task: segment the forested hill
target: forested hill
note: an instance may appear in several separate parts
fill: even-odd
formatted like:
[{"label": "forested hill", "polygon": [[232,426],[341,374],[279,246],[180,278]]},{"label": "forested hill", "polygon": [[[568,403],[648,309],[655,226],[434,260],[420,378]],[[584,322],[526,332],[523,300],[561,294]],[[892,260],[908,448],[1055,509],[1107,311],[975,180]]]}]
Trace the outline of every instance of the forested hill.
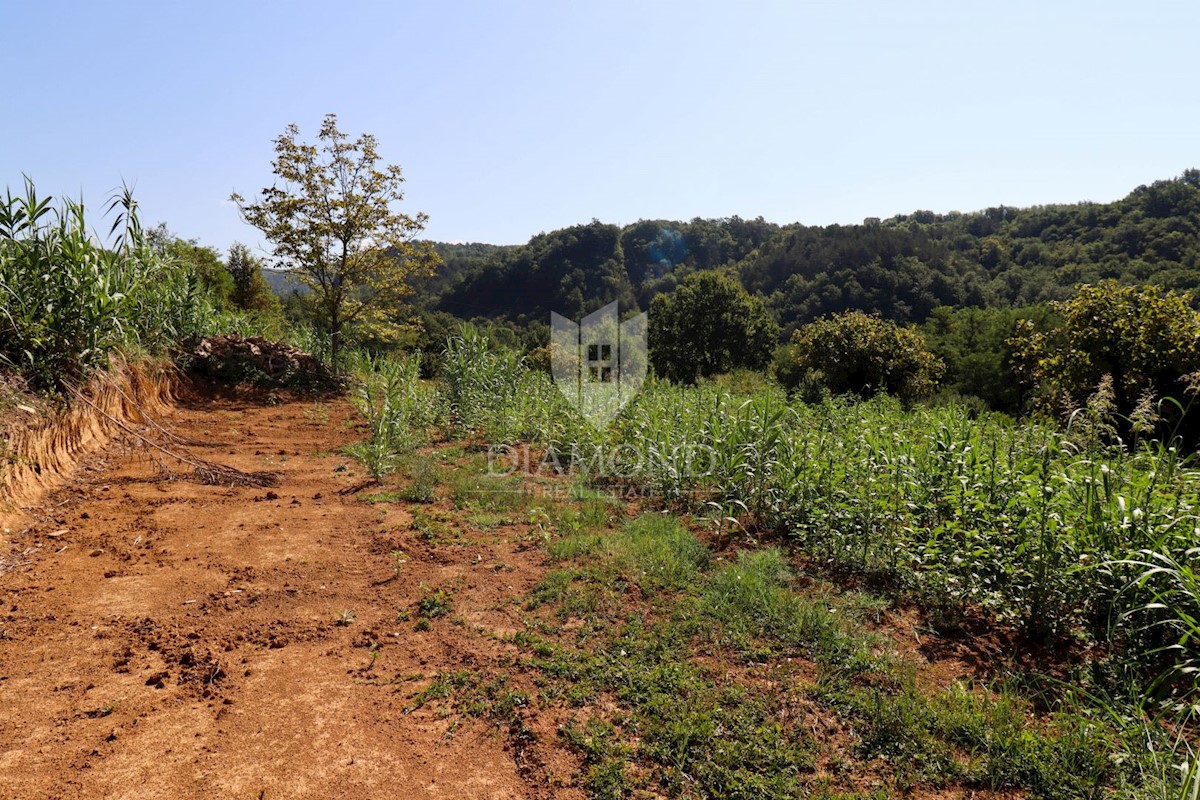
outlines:
[{"label": "forested hill", "polygon": [[925,210],[857,225],[803,226],[735,218],[682,222],[650,220],[622,228],[597,221],[536,236],[526,246],[500,248],[476,245],[441,245],[448,264],[422,293],[430,304],[461,317],[543,321],[552,310],[574,317],[615,299],[645,309],[656,292],[671,291],[684,275],[697,270],[723,268],[737,276],[750,291],[764,295],[785,330],[823,315],[852,308],[877,312],[897,321],[923,322],[936,306],[1023,306],[1069,296],[1074,286],[1107,278],[1185,289],[1200,289],[1200,170],[1189,170],[1180,177],[1139,187],[1122,200],[1107,204],[1089,203],[1022,208],[994,207],[980,212],[937,214]]}]

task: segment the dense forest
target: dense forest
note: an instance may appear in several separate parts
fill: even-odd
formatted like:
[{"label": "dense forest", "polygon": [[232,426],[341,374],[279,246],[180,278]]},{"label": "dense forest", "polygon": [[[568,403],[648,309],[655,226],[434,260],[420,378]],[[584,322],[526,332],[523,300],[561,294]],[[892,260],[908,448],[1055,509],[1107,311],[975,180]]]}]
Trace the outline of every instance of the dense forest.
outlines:
[{"label": "dense forest", "polygon": [[1000,206],[973,213],[918,211],[856,225],[781,225],[736,217],[682,222],[649,219],[622,228],[597,221],[538,235],[524,246],[440,245],[446,266],[425,288],[425,303],[459,317],[515,321],[546,319],[551,310],[572,316],[615,300],[647,309],[654,295],[671,291],[690,272],[720,268],[732,274],[751,292],[763,296],[785,333],[821,316],[856,308],[900,322],[924,323],[937,307],[1022,307],[1068,298],[1076,285],[1108,279],[1190,290],[1200,285],[1200,170],[1189,170],[1178,178],[1140,186],[1121,201],[1017,208]]},{"label": "dense forest", "polygon": [[[917,325],[945,368],[937,384],[943,394],[980,400],[984,406],[1014,412],[1026,409],[1028,390],[1015,380],[1013,336],[1025,320],[1044,330],[1054,323],[1053,303],[1073,298],[1079,286],[1105,282],[1190,292],[1200,287],[1200,170],[1188,170],[1177,178],[1138,187],[1120,201],[1015,208],[1000,206],[972,213],[918,211],[854,225],[810,226],[741,219],[645,220],[623,227],[596,221],[538,235],[522,246],[437,244],[444,261],[436,275],[421,282],[413,299],[425,330],[421,344],[433,346],[460,319],[489,325],[511,343],[534,349],[552,310],[576,318],[617,299],[624,309],[650,309],[655,296],[672,297],[691,275],[717,270],[760,301],[775,324],[782,350],[807,323],[856,310],[902,325]],[[776,358],[777,374],[790,367]]]},{"label": "dense forest", "polygon": [[[748,311],[747,324],[761,333],[770,330],[778,348],[771,371],[786,384],[799,386],[794,341],[806,325],[852,311],[919,328],[926,344],[941,364],[936,392],[1015,414],[1030,409],[1032,381],[1019,381],[1015,335],[1026,322],[1045,333],[1055,326],[1056,304],[1074,297],[1080,286],[1106,283],[1187,292],[1200,288],[1200,170],[1188,170],[1177,178],[1140,186],[1120,201],[1017,208],[999,206],[972,213],[918,211],[854,225],[810,226],[741,219],[645,220],[623,227],[596,221],[534,236],[526,245],[434,243],[441,262],[432,275],[414,276],[409,303],[392,311],[394,332],[389,338],[359,337],[371,349],[391,344],[437,353],[463,320],[489,327],[495,340],[530,354],[547,343],[550,312],[577,318],[617,299],[626,313],[649,309],[660,375],[671,349],[661,323],[670,304],[653,302],[681,296],[677,289],[704,275],[717,273],[752,298],[762,311]],[[732,365],[756,368],[766,356],[760,346],[731,341],[725,346]],[[275,290],[288,297],[292,318],[309,317],[285,273],[268,274]],[[727,310],[683,304],[674,316],[707,319]],[[836,336],[865,336],[864,322],[852,322]],[[678,364],[667,372],[678,377],[697,366]],[[835,393],[848,387],[824,386]]]}]

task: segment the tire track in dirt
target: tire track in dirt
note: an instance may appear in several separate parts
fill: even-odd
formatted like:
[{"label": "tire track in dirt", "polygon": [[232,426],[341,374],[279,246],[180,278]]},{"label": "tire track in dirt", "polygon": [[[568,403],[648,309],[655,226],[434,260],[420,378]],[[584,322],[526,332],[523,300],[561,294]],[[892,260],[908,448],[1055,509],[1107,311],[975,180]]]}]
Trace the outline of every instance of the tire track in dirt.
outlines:
[{"label": "tire track in dirt", "polygon": [[[7,798],[374,797],[505,798],[575,796],[572,790],[552,790],[524,752],[513,752],[504,733],[481,721],[451,720],[435,708],[410,709],[410,697],[439,673],[497,663],[514,651],[496,634],[521,628],[519,600],[544,572],[543,555],[502,530],[470,533],[454,546],[435,547],[417,538],[404,507],[374,507],[343,491],[363,482],[361,471],[337,449],[357,436],[350,406],[337,400],[315,415],[311,400],[266,406],[239,399],[201,397],[184,402],[171,419],[171,428],[204,457],[245,471],[276,470],[283,478],[276,489],[215,487],[167,477],[145,452],[116,443],[91,459],[67,485],[44,502],[39,522],[8,545],[23,556],[0,579],[0,796]],[[423,633],[398,616],[433,586],[455,588],[455,616],[433,620]],[[573,763],[552,741],[543,741],[532,762],[568,773]],[[390,553],[399,548],[409,558],[397,575]]]}]

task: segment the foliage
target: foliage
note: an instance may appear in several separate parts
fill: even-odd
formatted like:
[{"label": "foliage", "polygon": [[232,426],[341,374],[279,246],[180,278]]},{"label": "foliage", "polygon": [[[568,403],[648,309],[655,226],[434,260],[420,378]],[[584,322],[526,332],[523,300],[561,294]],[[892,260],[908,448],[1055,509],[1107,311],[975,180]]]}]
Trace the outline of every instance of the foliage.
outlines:
[{"label": "foliage", "polygon": [[634,296],[622,263],[619,228],[594,221],[587,225],[581,225],[534,237],[527,246],[502,250],[451,288],[442,301],[441,308],[464,318],[480,316],[546,320],[552,311],[577,319],[615,300],[627,308],[634,307]]},{"label": "foliage", "polygon": [[[751,294],[762,297],[787,336],[799,325],[846,310],[859,310],[902,323],[924,323],[938,307],[1012,309],[1068,299],[1077,285],[1115,279],[1124,284],[1153,284],[1169,289],[1200,288],[1200,171],[1190,170],[1178,178],[1140,187],[1118,202],[1016,208],[1000,206],[973,213],[935,214],[924,210],[857,225],[780,225],[734,218],[680,222],[646,219],[619,229],[599,222],[538,235],[520,247],[471,251],[445,290],[433,285],[421,302],[472,320],[544,321],[552,311],[575,317],[617,298],[626,307],[648,308],[655,296],[671,293],[690,273],[714,269],[729,270]],[[992,333],[980,331],[985,363],[997,359]],[[960,383],[950,360],[949,386]]]},{"label": "foliage", "polygon": [[1025,398],[1020,386],[1014,379],[1014,352],[1012,340],[1020,321],[1029,320],[1036,326],[1047,327],[1052,313],[1046,305],[1023,308],[952,308],[943,306],[935,309],[920,329],[931,352],[945,363],[945,372],[939,383],[939,394],[967,402],[981,402],[985,407],[1016,415],[1023,410]]},{"label": "foliage", "polygon": [[298,142],[299,128],[292,123],[275,142],[274,174],[284,182],[263,189],[259,202],[251,203],[235,192],[232,196],[246,221],[260,229],[273,246],[278,265],[290,270],[313,293],[320,320],[330,334],[332,359],[335,365],[346,326],[365,320],[411,293],[408,277],[431,272],[438,258],[430,243],[416,240],[428,219],[423,213],[412,216],[394,211],[391,204],[403,200],[401,168],[396,165],[380,165],[375,137],[365,133],[353,141],[337,128],[336,114],[326,115],[315,145]]},{"label": "foliage", "polygon": [[[455,243],[435,242],[434,247],[440,258],[440,262],[432,274],[425,276],[414,276],[412,283],[416,296],[430,298],[442,296],[466,276],[478,271],[484,266],[503,256],[516,247],[481,243]],[[465,316],[474,316],[474,311],[468,311]]]},{"label": "foliage", "polygon": [[742,279],[748,289],[764,294],[786,328],[848,309],[872,311],[899,322],[923,322],[936,306],[1024,306],[1068,298],[1075,285],[1117,277],[1122,283],[1153,283],[1169,288],[1193,288],[1200,285],[1200,171],[1188,170],[1180,178],[1139,187],[1124,199],[1108,204],[1086,203],[1025,208],[995,207],[974,213],[936,214],[923,210],[861,225],[786,228],[742,263]]},{"label": "foliage", "polygon": [[686,278],[673,295],[658,295],[651,304],[649,336],[650,358],[657,375],[675,380],[688,382],[741,368],[760,369],[766,365],[778,335],[778,329],[759,298],[750,296],[733,278],[714,272],[700,272]]},{"label": "foliage", "polygon": [[[563,736],[585,759],[582,781],[593,797],[621,797],[640,792],[701,798],[829,796],[830,780],[857,786],[861,770],[886,782],[876,796],[895,796],[913,788],[1017,790],[1044,797],[1092,798],[1114,789],[1145,798],[1173,777],[1147,754],[1146,745],[1170,747],[1162,726],[1132,727],[1093,718],[1079,701],[1044,714],[1010,687],[954,684],[943,690],[917,686],[913,668],[861,624],[872,598],[851,593],[828,596],[806,591],[779,549],[741,550],[733,560],[711,553],[672,516],[639,517],[613,533],[581,532],[550,542],[550,553],[568,553],[569,562],[534,588],[529,607],[573,624],[558,628],[543,618],[515,637],[546,703],[561,703],[574,719]],[[853,748],[854,762],[828,757],[831,749]],[[457,706],[471,714],[471,692],[463,692]],[[842,731],[836,742],[813,732]],[[662,581],[664,563],[677,580]],[[596,697],[604,697],[605,711],[596,713]],[[831,766],[819,774],[813,769],[823,761]],[[728,662],[750,662],[748,672]],[[621,713],[609,713],[614,700]]]},{"label": "foliage", "polygon": [[112,247],[101,247],[90,234],[83,203],[68,200],[55,207],[50,197],[38,198],[33,182],[27,180],[24,196],[8,192],[0,207],[0,359],[17,367],[36,387],[62,389],[108,363],[109,355],[118,348],[135,346],[155,353],[182,339],[204,333],[216,314],[194,271],[195,263],[154,247],[139,223],[136,203],[127,189],[113,198],[108,209],[116,215],[109,234],[115,236]]},{"label": "foliage", "polygon": [[278,313],[280,309],[280,300],[271,290],[263,274],[261,260],[253,255],[247,246],[236,241],[230,248],[225,269],[231,279],[230,302],[240,310]]},{"label": "foliage", "polygon": [[944,369],[943,363],[929,351],[924,338],[917,330],[860,312],[845,312],[803,326],[794,333],[790,355],[797,381],[808,375],[816,375],[819,382],[834,394],[852,393],[867,396],[883,392],[908,400],[930,395]]},{"label": "foliage", "polygon": [[352,373],[356,381],[350,398],[357,409],[367,420],[371,433],[369,440],[348,446],[347,451],[362,461],[376,479],[381,479],[395,471],[401,457],[428,439],[428,430],[437,419],[438,396],[435,388],[420,381],[421,355],[416,353],[403,358],[375,358],[362,354],[357,355]]},{"label": "foliage", "polygon": [[1189,295],[1152,286],[1123,286],[1112,280],[1080,287],[1076,297],[1054,305],[1060,321],[1048,331],[1039,331],[1031,322],[1022,323],[1014,339],[1021,379],[1032,390],[1037,408],[1052,415],[1067,414],[1084,405],[1106,376],[1110,376],[1116,414],[1131,415],[1142,396],[1183,398],[1187,384],[1184,377],[1200,369],[1200,315],[1191,308]]},{"label": "foliage", "polygon": [[744,258],[778,231],[778,227],[760,219],[749,221],[735,218],[692,221],[643,220],[623,228],[594,222],[534,236],[526,245],[485,250],[479,245],[437,245],[446,257],[455,259],[457,279],[446,281],[446,291],[437,292],[437,280],[429,286],[439,295],[427,301],[464,318],[514,321],[543,320],[553,311],[576,318],[616,300],[626,308],[647,307],[655,294],[672,291],[683,277],[695,271],[716,268]]},{"label": "foliage", "polygon": [[[595,486],[632,486],[649,499],[700,513],[721,531],[781,531],[816,564],[859,574],[923,604],[937,625],[953,630],[972,612],[1019,625],[1034,639],[1076,638],[1105,644],[1120,667],[1117,692],[1141,692],[1148,677],[1164,676],[1156,690],[1163,698],[1187,696],[1192,684],[1175,667],[1200,655],[1193,638],[1180,643],[1179,626],[1155,624],[1140,612],[1160,597],[1181,598],[1163,572],[1152,582],[1136,583],[1152,552],[1181,565],[1193,544],[1194,517],[1200,507],[1200,472],[1174,447],[1146,439],[1127,449],[1036,421],[1020,422],[955,404],[905,409],[894,397],[852,403],[834,399],[811,405],[787,398],[779,387],[761,386],[744,395],[719,382],[686,387],[652,379],[605,432],[585,426],[543,375],[527,370],[514,354],[496,351],[477,333],[452,343],[447,375],[452,425],[495,442],[529,441],[548,448],[558,461]],[[1172,601],[1171,608],[1190,615],[1187,604]]]},{"label": "foliage", "polygon": [[526,369],[522,358],[512,349],[496,343],[490,336],[468,325],[447,341],[443,360],[442,373],[446,387],[451,426],[458,435],[486,437],[492,443],[508,443],[525,440],[556,442],[577,436],[583,425],[546,373]]},{"label": "foliage", "polygon": [[200,244],[197,239],[184,239],[173,234],[164,222],[144,232],[146,244],[159,256],[165,260],[182,264],[195,278],[200,288],[217,309],[222,310],[228,305],[233,289],[233,285],[217,250]]}]

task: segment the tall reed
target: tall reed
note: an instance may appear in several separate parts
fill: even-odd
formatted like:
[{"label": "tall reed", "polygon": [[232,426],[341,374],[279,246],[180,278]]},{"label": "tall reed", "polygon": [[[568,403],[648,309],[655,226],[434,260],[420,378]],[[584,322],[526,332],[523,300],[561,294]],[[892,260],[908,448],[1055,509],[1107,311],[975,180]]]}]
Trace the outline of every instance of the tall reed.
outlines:
[{"label": "tall reed", "polygon": [[147,243],[138,220],[136,203],[127,189],[109,203],[111,245],[103,247],[89,230],[83,203],[67,199],[55,206],[51,197],[39,197],[32,181],[27,181],[23,195],[7,191],[0,205],[0,358],[26,375],[36,387],[60,389],[105,365],[111,352],[118,348],[138,348],[158,352],[177,340],[202,332],[212,311],[189,270],[156,254]]}]

